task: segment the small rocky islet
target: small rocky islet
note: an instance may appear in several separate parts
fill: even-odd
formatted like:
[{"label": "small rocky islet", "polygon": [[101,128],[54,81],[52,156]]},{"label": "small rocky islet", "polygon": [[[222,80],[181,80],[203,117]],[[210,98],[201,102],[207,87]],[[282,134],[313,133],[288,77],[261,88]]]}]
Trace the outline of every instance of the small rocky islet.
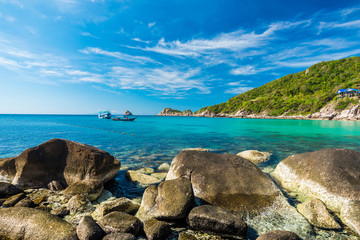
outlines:
[{"label": "small rocky islet", "polygon": [[188,150],[182,151],[174,158],[171,164],[163,163],[157,169],[147,168],[128,170],[126,175],[130,181],[135,181],[146,188],[141,199],[130,199],[125,196],[117,197],[107,189],[105,183],[113,179],[119,171],[121,164],[117,159],[106,152],[91,146],[71,141],[59,139],[52,139],[38,146],[26,150],[17,157],[0,159],[0,239],[54,240],[141,239],[257,239],[265,240],[298,239],[359,239],[360,229],[360,152],[346,149],[323,149],[318,151],[290,156],[279,163],[274,171],[269,174],[264,173],[256,164],[266,161],[270,158],[270,153],[264,153],[254,150],[248,150],[237,155],[212,153],[207,151]]}]

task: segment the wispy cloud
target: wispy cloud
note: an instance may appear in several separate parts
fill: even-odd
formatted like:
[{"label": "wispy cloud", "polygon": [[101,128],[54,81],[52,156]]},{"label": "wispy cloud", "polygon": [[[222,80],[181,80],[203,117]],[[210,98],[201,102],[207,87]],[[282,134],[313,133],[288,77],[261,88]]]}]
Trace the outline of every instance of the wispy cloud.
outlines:
[{"label": "wispy cloud", "polygon": [[150,22],[149,24],[148,22],[148,27],[151,28],[154,26],[155,26],[156,22]]},{"label": "wispy cloud", "polygon": [[139,38],[133,38],[131,39],[137,42],[140,42],[148,44],[151,42],[149,41],[142,40]]},{"label": "wispy cloud", "polygon": [[238,87],[236,88],[231,88],[225,91],[225,93],[234,94],[240,94],[248,91],[253,89],[253,87]]},{"label": "wispy cloud", "polygon": [[157,62],[148,57],[142,56],[136,56],[123,53],[115,51],[109,51],[98,48],[91,47],[87,47],[87,48],[80,50],[79,51],[86,54],[96,54],[105,56],[112,57],[122,60],[132,62],[141,63],[139,64],[144,64],[148,62],[156,63]]},{"label": "wispy cloud", "polygon": [[88,32],[81,32],[81,35],[90,37],[98,39],[100,38]]},{"label": "wispy cloud", "polygon": [[170,42],[166,42],[164,38],[159,40],[156,46],[143,48],[143,50],[156,52],[169,55],[178,56],[183,56],[196,57],[200,55],[212,53],[213,51],[224,50],[236,52],[253,48],[258,48],[265,45],[269,41],[274,38],[274,33],[278,31],[295,27],[301,25],[307,25],[310,21],[301,21],[297,22],[279,22],[271,24],[266,30],[259,34],[252,32],[247,32],[243,30],[240,30],[228,33],[223,33],[211,39],[193,39],[186,42],[182,42],[178,40]]},{"label": "wispy cloud", "polygon": [[186,71],[175,68],[169,67],[151,69],[139,68],[128,68],[117,66],[112,68],[110,75],[112,78],[111,86],[123,89],[140,89],[145,90],[163,95],[181,95],[185,92],[193,89],[198,91],[198,93],[206,94],[210,92],[210,90],[204,83],[200,76],[200,69],[195,69]]}]

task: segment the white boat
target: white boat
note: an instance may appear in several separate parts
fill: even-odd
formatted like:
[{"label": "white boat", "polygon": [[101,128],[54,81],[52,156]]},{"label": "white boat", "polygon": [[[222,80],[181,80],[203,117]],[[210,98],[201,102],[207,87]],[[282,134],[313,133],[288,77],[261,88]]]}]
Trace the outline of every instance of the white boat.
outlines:
[{"label": "white boat", "polygon": [[112,116],[110,112],[111,111],[99,111],[98,114],[98,118],[101,119],[111,119],[111,115]]}]

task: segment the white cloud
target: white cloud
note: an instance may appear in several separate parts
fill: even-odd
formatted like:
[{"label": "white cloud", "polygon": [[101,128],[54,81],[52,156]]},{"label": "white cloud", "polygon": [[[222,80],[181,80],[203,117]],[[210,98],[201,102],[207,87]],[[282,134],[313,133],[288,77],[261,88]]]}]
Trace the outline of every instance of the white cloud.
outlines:
[{"label": "white cloud", "polygon": [[140,42],[148,44],[151,42],[149,41],[142,40],[139,38],[132,38],[132,40],[139,42]]},{"label": "white cloud", "polygon": [[149,29],[150,28],[154,26],[156,23],[157,22],[151,22],[149,23],[148,24]]},{"label": "white cloud", "polygon": [[81,35],[90,37],[98,39],[100,38],[96,36],[91,34],[92,33],[86,32],[81,32]]},{"label": "white cloud", "polygon": [[341,10],[341,15],[346,16],[360,10],[360,7],[351,7],[353,8],[348,8]]},{"label": "white cloud", "polygon": [[140,56],[136,56],[130,55],[123,53],[119,52],[109,51],[98,48],[91,47],[87,47],[87,48],[80,50],[79,51],[83,53],[88,54],[94,53],[95,54],[107,56],[116,58],[121,60],[139,63],[142,64],[144,64],[148,62],[156,63],[157,62],[148,57]]},{"label": "white cloud", "polygon": [[22,67],[18,62],[11,59],[7,59],[7,58],[0,57],[0,66],[9,67],[14,68],[12,67],[18,68],[22,68]]},{"label": "white cloud", "polygon": [[184,70],[168,67],[151,69],[139,68],[129,68],[117,66],[112,68],[110,75],[112,79],[110,86],[117,87],[123,89],[138,89],[145,90],[164,95],[176,95],[185,93],[187,91],[194,89],[203,94],[207,94],[210,93],[210,89],[204,85],[203,80],[196,77],[200,74],[200,69]]},{"label": "white cloud", "polygon": [[225,93],[234,94],[240,94],[248,91],[253,89],[253,87],[238,87],[236,88],[232,88],[225,91]]},{"label": "white cloud", "polygon": [[196,57],[203,54],[209,54],[215,51],[223,50],[227,51],[238,52],[251,49],[252,48],[258,48],[265,45],[269,41],[275,38],[275,32],[295,27],[299,25],[305,25],[309,24],[309,21],[302,21],[298,22],[279,22],[269,25],[268,29],[258,35],[254,32],[245,32],[244,30],[240,30],[229,33],[222,33],[211,39],[193,39],[186,42],[182,42],[178,40],[170,42],[166,42],[164,38],[159,40],[156,46],[143,48],[143,50],[156,52],[169,55],[178,56]]},{"label": "white cloud", "polygon": [[236,68],[231,70],[230,73],[234,75],[249,75],[256,74],[257,72],[253,66],[247,65],[248,66],[244,66]]}]

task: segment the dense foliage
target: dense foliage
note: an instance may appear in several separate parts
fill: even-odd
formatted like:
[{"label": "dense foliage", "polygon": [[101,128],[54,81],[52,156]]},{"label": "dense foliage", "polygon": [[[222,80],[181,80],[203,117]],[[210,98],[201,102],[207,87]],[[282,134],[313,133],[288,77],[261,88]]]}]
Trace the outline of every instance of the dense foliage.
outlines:
[{"label": "dense foliage", "polygon": [[312,66],[306,71],[288,75],[268,83],[262,86],[236,96],[223,103],[203,108],[195,113],[200,113],[206,110],[215,113],[235,113],[240,110],[257,114],[264,113],[271,116],[305,114],[313,113],[318,111],[331,101],[337,101],[336,106],[337,109],[344,109],[352,100],[336,100],[336,94],[337,90],[347,88],[360,88],[360,57],[351,57],[344,59],[326,62],[322,62]]}]

